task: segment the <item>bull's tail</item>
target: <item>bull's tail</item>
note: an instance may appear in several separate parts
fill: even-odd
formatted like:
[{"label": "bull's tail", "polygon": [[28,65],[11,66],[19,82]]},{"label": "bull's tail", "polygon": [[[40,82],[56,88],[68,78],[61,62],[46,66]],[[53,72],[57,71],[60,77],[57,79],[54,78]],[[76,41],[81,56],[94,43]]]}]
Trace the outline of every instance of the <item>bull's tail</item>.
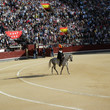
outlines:
[{"label": "bull's tail", "polygon": [[49,69],[51,66],[52,58],[49,62]]}]

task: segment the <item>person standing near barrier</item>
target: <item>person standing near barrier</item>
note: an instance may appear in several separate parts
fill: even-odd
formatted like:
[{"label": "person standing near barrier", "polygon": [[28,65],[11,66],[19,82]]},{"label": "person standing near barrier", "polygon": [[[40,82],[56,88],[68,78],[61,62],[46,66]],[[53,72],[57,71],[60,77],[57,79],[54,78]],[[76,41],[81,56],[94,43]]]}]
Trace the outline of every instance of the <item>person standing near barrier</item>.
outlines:
[{"label": "person standing near barrier", "polygon": [[38,51],[36,47],[36,58],[38,58]]},{"label": "person standing near barrier", "polygon": [[37,58],[36,53],[36,49],[34,49],[33,54],[34,59],[36,59]]},{"label": "person standing near barrier", "polygon": [[42,51],[42,56],[45,57],[46,53],[46,51],[44,47]]},{"label": "person standing near barrier", "polygon": [[50,49],[51,53],[51,57],[54,57],[54,51],[52,46]]}]

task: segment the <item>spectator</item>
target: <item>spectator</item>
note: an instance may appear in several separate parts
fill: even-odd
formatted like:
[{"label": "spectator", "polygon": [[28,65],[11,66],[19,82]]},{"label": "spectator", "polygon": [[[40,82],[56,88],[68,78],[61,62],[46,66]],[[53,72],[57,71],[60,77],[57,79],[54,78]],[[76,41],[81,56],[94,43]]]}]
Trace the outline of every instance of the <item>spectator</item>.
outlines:
[{"label": "spectator", "polygon": [[52,45],[50,48],[51,53],[51,57],[54,57],[54,51]]}]

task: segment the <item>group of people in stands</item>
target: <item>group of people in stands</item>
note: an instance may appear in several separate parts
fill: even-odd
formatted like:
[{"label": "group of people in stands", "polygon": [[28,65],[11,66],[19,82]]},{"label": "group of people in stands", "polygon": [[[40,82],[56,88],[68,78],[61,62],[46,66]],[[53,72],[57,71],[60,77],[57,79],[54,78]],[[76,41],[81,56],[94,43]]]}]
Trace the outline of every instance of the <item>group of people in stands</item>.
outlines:
[{"label": "group of people in stands", "polygon": [[[4,48],[11,45],[19,45],[19,42],[15,42],[18,40],[13,40],[6,35],[4,31],[16,31],[14,30],[21,31],[22,29],[22,36],[18,39],[25,44],[35,44],[35,43],[39,44],[48,45],[48,44],[63,43],[74,45],[86,45],[93,44],[91,45],[97,44],[110,43],[109,30],[109,11],[110,9],[108,0],[56,0],[7,0],[0,0],[0,48]],[[47,3],[49,3],[51,7],[51,11],[46,11],[42,6],[41,4],[42,2]],[[68,27],[68,34],[60,35],[60,27]]]}]

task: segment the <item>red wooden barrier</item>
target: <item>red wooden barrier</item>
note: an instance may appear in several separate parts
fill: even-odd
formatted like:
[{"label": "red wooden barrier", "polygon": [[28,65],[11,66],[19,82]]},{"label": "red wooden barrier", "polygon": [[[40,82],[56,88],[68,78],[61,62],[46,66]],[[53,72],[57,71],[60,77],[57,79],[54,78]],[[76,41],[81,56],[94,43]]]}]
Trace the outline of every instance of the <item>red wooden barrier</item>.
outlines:
[{"label": "red wooden barrier", "polygon": [[26,54],[25,50],[16,50],[18,51],[8,52],[1,52],[0,55],[0,59],[13,58],[18,57],[22,57],[26,56]]},{"label": "red wooden barrier", "polygon": [[[106,44],[102,45],[94,45],[80,46],[75,46],[67,47],[63,47],[63,51],[65,52],[69,52],[82,51],[93,50],[106,49],[110,49],[110,44]],[[19,57],[25,57],[26,55],[26,51],[24,50],[15,50],[17,51],[9,52],[1,52],[0,55],[0,59],[12,58]],[[35,46],[33,45],[28,45],[28,52],[29,56],[33,56],[33,51],[35,48]],[[42,56],[42,48],[38,48],[38,55],[41,56]],[[50,56],[50,48],[47,48],[46,51],[46,56]],[[57,53],[59,48],[55,48],[54,46],[53,50],[54,48],[54,53]]]},{"label": "red wooden barrier", "polygon": [[[106,49],[110,49],[110,44],[105,44],[101,45],[90,45],[78,46],[64,47],[63,48],[63,52],[69,52],[82,51],[93,50]],[[59,48],[54,48],[54,53],[57,53]]]},{"label": "red wooden barrier", "polygon": [[28,50],[28,56],[33,56],[33,52],[35,48],[35,45],[31,44],[33,45],[29,45],[27,46]]}]

